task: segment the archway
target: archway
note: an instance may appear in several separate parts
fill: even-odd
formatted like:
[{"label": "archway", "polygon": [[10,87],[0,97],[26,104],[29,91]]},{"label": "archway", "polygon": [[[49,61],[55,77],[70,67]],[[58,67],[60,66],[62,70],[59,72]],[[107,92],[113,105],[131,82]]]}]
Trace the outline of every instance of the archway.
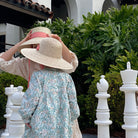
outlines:
[{"label": "archway", "polygon": [[54,13],[54,18],[53,20],[58,17],[64,20],[65,21],[68,16],[70,19],[73,19],[75,24],[79,23],[78,22],[78,7],[77,0],[57,0],[59,1],[55,0],[52,0],[52,10]]},{"label": "archway", "polygon": [[59,18],[63,19],[65,21],[68,16],[67,6],[66,5],[64,1],[65,0],[57,0],[59,1],[55,0],[52,0],[52,10],[54,13],[54,15],[53,20],[58,17]]},{"label": "archway", "polygon": [[114,7],[118,9],[122,8],[121,7],[120,4],[120,0],[105,0],[102,8],[102,10],[105,14],[106,10],[107,10],[112,7]]}]

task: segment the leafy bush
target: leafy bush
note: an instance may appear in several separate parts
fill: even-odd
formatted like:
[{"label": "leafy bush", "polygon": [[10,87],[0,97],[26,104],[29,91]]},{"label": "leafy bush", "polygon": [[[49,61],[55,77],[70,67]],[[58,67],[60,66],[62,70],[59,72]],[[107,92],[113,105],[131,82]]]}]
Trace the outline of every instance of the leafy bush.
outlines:
[{"label": "leafy bush", "polygon": [[[86,50],[85,51],[87,56],[85,56],[85,60],[82,62],[88,66],[88,71],[91,73],[87,74],[93,77],[93,78],[98,77],[99,73],[104,74],[108,72],[111,64],[115,65],[115,61],[118,56],[122,56],[125,54],[125,50],[126,50],[131,53],[131,49],[135,51],[138,51],[138,43],[137,45],[138,39],[138,28],[137,30],[138,24],[138,7],[134,8],[132,7],[134,6],[122,6],[121,10],[119,10],[112,8],[104,15],[103,13],[96,14],[98,13],[93,14],[89,13],[87,17],[84,17],[84,21],[83,26],[81,31],[83,32],[86,37],[83,41],[85,40],[91,42],[91,45],[89,42],[89,45],[85,46]],[[84,48],[82,47],[83,49],[80,48],[75,50],[79,51],[83,51]],[[88,47],[87,46],[92,47],[90,48],[86,48]],[[89,49],[89,52],[87,52],[88,49]],[[91,77],[91,81],[93,80]]]},{"label": "leafy bush", "polygon": [[24,90],[25,91],[27,87],[27,81],[22,78],[18,76],[14,75],[4,72],[0,73],[0,89],[1,87],[0,92],[0,106],[1,104],[0,108],[0,112],[1,110],[0,115],[0,126],[2,126],[5,122],[5,120],[4,115],[6,110],[7,96],[5,94],[5,89],[6,87],[10,87],[11,83],[12,85],[13,83],[14,87],[21,86],[23,86]]},{"label": "leafy bush", "polygon": [[110,65],[110,71],[113,72],[120,72],[121,70],[125,70],[126,68],[126,67],[128,60],[131,64],[131,68],[135,70],[137,70],[138,68],[138,52],[134,52],[132,49],[131,52],[129,52],[125,50],[125,55],[122,56],[118,56],[116,60],[115,59],[116,65]]}]

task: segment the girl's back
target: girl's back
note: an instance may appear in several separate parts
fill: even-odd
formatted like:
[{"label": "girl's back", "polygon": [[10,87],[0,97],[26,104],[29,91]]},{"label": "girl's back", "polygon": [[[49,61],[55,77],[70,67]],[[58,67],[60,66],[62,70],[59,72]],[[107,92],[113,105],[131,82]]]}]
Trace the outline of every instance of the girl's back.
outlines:
[{"label": "girl's back", "polygon": [[[44,69],[33,73],[28,90],[26,91],[25,98],[30,102],[23,101],[22,107],[19,111],[23,114],[26,114],[23,112],[30,112],[31,120],[30,125],[33,127],[30,129],[28,128],[29,133],[26,133],[26,136],[32,138],[30,137],[49,138],[71,138],[72,132],[71,128],[72,128],[73,121],[79,116],[79,108],[77,103],[76,92],[74,84],[72,79],[70,75],[57,69],[46,68]],[[27,97],[32,97],[28,99],[27,98]],[[23,110],[26,109],[25,111]]]}]

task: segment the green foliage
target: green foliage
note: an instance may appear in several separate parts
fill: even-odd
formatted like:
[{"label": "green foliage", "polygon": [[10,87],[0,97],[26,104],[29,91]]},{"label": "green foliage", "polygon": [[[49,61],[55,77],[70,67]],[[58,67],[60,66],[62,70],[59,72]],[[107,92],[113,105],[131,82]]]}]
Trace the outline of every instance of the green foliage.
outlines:
[{"label": "green foliage", "polygon": [[88,75],[88,79],[87,82],[91,82],[94,78],[106,73],[109,72],[109,68],[111,64],[115,65],[115,61],[118,56],[123,56],[125,55],[125,51],[131,52],[131,50],[138,51],[138,5],[135,9],[131,6],[122,6],[121,10],[118,10],[114,8],[111,8],[105,15],[102,13],[96,13],[94,14],[88,13],[87,17],[84,16],[84,22],[80,28],[80,32],[83,32],[83,34],[78,42],[75,42],[75,46],[74,51],[80,55],[81,57],[81,62],[87,66],[88,71],[84,72],[84,74]]},{"label": "green foliage", "polygon": [[19,86],[23,86],[24,90],[25,91],[27,87],[27,81],[22,78],[18,76],[14,75],[4,72],[3,72],[1,73],[0,74],[0,89],[1,87],[0,92],[0,106],[1,104],[0,108],[0,112],[1,110],[0,115],[0,126],[2,126],[5,122],[4,114],[5,114],[7,100],[7,96],[5,94],[5,89],[6,87],[10,87],[11,83],[12,84],[16,87]]},{"label": "green foliage", "polygon": [[126,68],[127,63],[129,60],[131,64],[131,68],[135,70],[137,70],[138,68],[138,52],[134,52],[132,49],[131,52],[129,52],[125,50],[125,52],[126,54],[122,56],[118,56],[116,60],[115,59],[116,65],[110,65],[110,71],[113,72],[113,71],[116,72],[120,72],[121,70],[125,70]]}]

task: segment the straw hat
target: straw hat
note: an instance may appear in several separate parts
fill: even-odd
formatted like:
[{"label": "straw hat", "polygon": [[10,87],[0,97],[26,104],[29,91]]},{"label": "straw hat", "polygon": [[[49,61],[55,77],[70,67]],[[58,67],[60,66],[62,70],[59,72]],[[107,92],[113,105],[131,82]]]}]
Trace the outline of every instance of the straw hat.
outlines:
[{"label": "straw hat", "polygon": [[27,48],[21,49],[21,52],[24,56],[33,61],[40,64],[54,68],[66,70],[74,68],[73,67],[73,66],[62,58],[62,45],[58,40],[53,38],[47,37],[48,38],[43,38],[40,43],[39,49]]},{"label": "straw hat", "polygon": [[42,39],[43,38],[47,37],[50,33],[51,35],[51,32],[48,28],[44,27],[36,27],[31,29],[32,31],[30,40],[29,40],[25,42],[20,45],[18,50],[20,51],[22,48],[30,48],[32,44],[39,44]]}]

